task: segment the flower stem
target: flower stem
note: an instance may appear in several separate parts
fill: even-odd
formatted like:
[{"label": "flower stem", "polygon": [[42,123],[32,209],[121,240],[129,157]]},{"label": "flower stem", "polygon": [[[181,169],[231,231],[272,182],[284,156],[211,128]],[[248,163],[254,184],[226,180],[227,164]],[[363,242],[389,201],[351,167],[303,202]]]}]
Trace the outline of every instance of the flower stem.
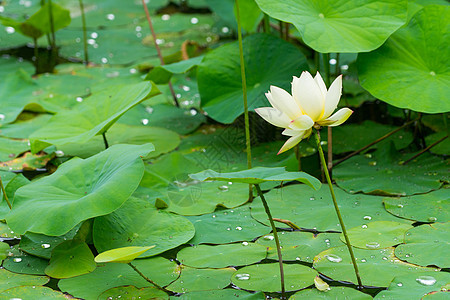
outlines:
[{"label": "flower stem", "polygon": [[128,263],[129,266],[144,279],[148,282],[150,283],[158,289],[165,292],[169,292],[166,289],[160,286],[156,283],[147,277],[141,272],[130,262],[131,263]]},{"label": "flower stem", "polygon": [[270,17],[266,14],[265,13],[263,19],[263,23],[264,27],[263,28],[265,33],[270,34],[271,30],[270,25]]},{"label": "flower stem", "polygon": [[1,176],[0,177],[0,186],[2,194],[3,194],[8,206],[9,206],[10,209],[12,209],[12,206],[9,200],[7,195],[2,181]]},{"label": "flower stem", "polygon": [[[236,0],[236,12],[238,31],[238,38],[240,57],[241,72],[242,84],[243,95],[244,109],[245,131],[246,139],[247,164],[248,169],[251,169],[252,165],[251,160],[251,147],[249,119],[247,96],[246,76],[245,71],[245,66],[243,50],[242,34],[240,16],[239,0]],[[251,199],[253,195],[252,187],[253,186],[249,185],[249,199]]]},{"label": "flower stem", "polygon": [[273,233],[276,245],[279,264],[280,272],[281,291],[281,295],[280,299],[286,299],[285,294],[285,287],[284,278],[283,263],[282,258],[281,249],[277,232],[271,213],[269,207],[260,187],[259,184],[255,184],[255,189],[256,187],[257,192],[260,197],[269,220]]},{"label": "flower stem", "polygon": [[[144,1],[146,0],[142,0],[142,2],[146,16],[147,22],[148,22],[151,33],[160,62],[161,65],[165,65],[164,60],[159,46],[157,42],[157,38],[153,26],[151,19],[146,2]],[[171,82],[169,78],[169,80],[168,85],[176,107],[179,107],[179,104]]]},{"label": "flower stem", "polygon": [[300,151],[299,147],[300,148],[299,144],[297,144],[294,149],[295,150],[295,154],[298,164],[298,171],[301,171],[301,155]]},{"label": "flower stem", "polygon": [[315,137],[322,165],[328,184],[332,198],[334,207],[339,220],[346,243],[352,262],[357,280],[359,288],[362,288],[362,283],[359,272],[355,257],[353,251],[343,220],[337,203],[334,191],[331,180],[329,174],[322,147],[321,148],[319,131],[317,129],[315,132]]},{"label": "flower stem", "polygon": [[84,63],[87,67],[89,61],[88,56],[88,51],[87,36],[86,21],[84,9],[84,5],[82,0],[79,0],[79,4],[81,13],[82,26],[83,30],[83,34],[84,52]]}]

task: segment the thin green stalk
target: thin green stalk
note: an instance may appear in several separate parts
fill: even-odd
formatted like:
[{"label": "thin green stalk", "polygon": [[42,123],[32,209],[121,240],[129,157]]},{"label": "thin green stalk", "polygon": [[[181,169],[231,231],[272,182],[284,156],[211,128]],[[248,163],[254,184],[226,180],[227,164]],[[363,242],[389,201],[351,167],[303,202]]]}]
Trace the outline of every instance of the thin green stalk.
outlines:
[{"label": "thin green stalk", "polygon": [[83,34],[84,52],[84,63],[87,67],[89,61],[88,54],[87,32],[87,30],[86,21],[84,9],[84,5],[82,0],[79,0],[79,4],[81,13],[81,17],[83,30]]},{"label": "thin green stalk", "polygon": [[301,171],[301,155],[300,151],[299,147],[300,148],[299,144],[297,144],[294,149],[296,158],[298,162],[298,171]]},{"label": "thin green stalk", "polygon": [[338,53],[336,53],[336,57],[335,72],[335,76],[337,77],[339,75],[340,71],[340,65],[339,67],[340,61],[340,54]]},{"label": "thin green stalk", "polygon": [[140,271],[130,262],[131,263],[128,263],[129,266],[144,279],[148,282],[150,283],[158,289],[165,292],[170,292],[153,281],[147,277]]},{"label": "thin green stalk", "polygon": [[106,136],[106,132],[103,132],[102,135],[105,147],[106,150],[107,148],[108,150],[109,146]]},{"label": "thin green stalk", "polygon": [[[154,41],[155,49],[156,47],[158,58],[159,56],[160,63],[161,65],[165,65],[163,56],[162,55],[160,48],[157,42],[157,37],[155,32],[153,26],[151,19],[146,2],[144,1],[146,0],[142,0],[142,2],[144,9],[147,21],[148,22],[152,37]],[[168,85],[176,107],[179,107],[179,103],[173,88],[173,86],[169,78]]]},{"label": "thin green stalk", "polygon": [[[242,33],[240,17],[239,0],[236,0],[236,12],[238,31],[238,38],[240,58],[242,85],[243,94],[244,108],[245,131],[246,139],[247,164],[248,169],[251,169],[252,165],[251,160],[251,147],[249,119],[248,107],[247,96],[247,92],[246,79],[244,58],[243,51]],[[249,185],[249,199],[251,199],[253,195],[251,185]]]},{"label": "thin green stalk", "polygon": [[52,0],[48,0],[49,6],[49,19],[51,34],[52,39],[51,42],[51,47],[53,50],[56,46],[56,40],[55,36],[54,23],[52,7]]},{"label": "thin green stalk", "polygon": [[326,85],[329,86],[330,84],[330,65],[329,63],[330,57],[329,53],[322,53],[323,62],[324,70],[324,80]]},{"label": "thin green stalk", "polygon": [[255,184],[255,189],[256,187],[257,192],[260,197],[269,220],[273,233],[276,245],[280,271],[281,292],[281,296],[280,299],[286,299],[285,294],[285,289],[284,274],[282,257],[280,244],[279,241],[277,232],[271,213],[269,207],[260,187],[259,184]]},{"label": "thin green stalk", "polygon": [[410,158],[400,164],[404,165],[408,163],[424,153],[430,149],[443,141],[447,138],[448,138],[448,135],[445,136],[433,143],[416,154]]},{"label": "thin green stalk", "polygon": [[34,46],[34,59],[35,57],[34,61],[36,70],[36,75],[38,72],[38,58],[39,52],[38,47],[37,38],[33,38]]},{"label": "thin green stalk", "polygon": [[9,200],[7,195],[2,181],[1,176],[0,177],[0,186],[2,193],[3,194],[8,206],[9,206],[10,209],[12,209],[12,206]]},{"label": "thin green stalk", "polygon": [[337,203],[334,191],[328,170],[323,151],[322,147],[321,147],[319,130],[317,128],[315,132],[315,137],[318,149],[321,162],[328,184],[332,198],[334,207],[339,220],[346,243],[352,262],[357,280],[359,289],[363,287],[355,257],[353,251],[343,220]]},{"label": "thin green stalk", "polygon": [[270,17],[266,14],[264,14],[263,21],[264,28],[264,32],[270,34],[271,30],[270,25]]}]

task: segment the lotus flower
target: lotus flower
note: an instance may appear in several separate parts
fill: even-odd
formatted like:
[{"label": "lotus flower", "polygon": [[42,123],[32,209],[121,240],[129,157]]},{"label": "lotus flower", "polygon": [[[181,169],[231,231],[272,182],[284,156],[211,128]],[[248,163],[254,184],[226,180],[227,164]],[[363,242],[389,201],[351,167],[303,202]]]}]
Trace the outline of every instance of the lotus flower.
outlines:
[{"label": "lotus flower", "polygon": [[278,153],[282,153],[290,149],[300,142],[301,140],[310,136],[313,127],[318,128],[321,126],[337,126],[346,121],[353,112],[348,108],[342,108],[332,115],[338,104],[342,91],[342,75],[338,76],[327,91],[325,83],[319,73],[313,78],[309,72],[304,71],[299,78],[294,76],[292,83],[292,95],[280,88],[275,86],[270,86],[270,91],[265,94],[272,107],[258,108],[254,110],[264,119],[268,122],[278,127],[285,128],[282,134],[290,137],[282,147]]}]

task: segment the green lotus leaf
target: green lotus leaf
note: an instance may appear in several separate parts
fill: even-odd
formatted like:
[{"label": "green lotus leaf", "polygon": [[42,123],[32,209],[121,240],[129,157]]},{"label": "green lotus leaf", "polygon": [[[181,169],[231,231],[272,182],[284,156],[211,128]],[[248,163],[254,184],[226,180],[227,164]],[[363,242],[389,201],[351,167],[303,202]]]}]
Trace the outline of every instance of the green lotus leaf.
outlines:
[{"label": "green lotus leaf", "polygon": [[181,274],[179,278],[168,286],[166,288],[171,291],[179,293],[197,291],[213,290],[217,289],[221,289],[227,286],[231,283],[230,276],[235,272],[235,268],[209,269],[199,269],[181,266]]},{"label": "green lotus leaf", "polygon": [[13,273],[4,269],[0,269],[0,293],[8,289],[19,286],[38,286],[46,284],[50,279],[49,277],[43,276],[26,275]]},{"label": "green lotus leaf", "polygon": [[289,300],[314,299],[314,300],[323,299],[341,299],[344,297],[343,299],[364,300],[372,299],[373,298],[369,295],[361,292],[355,289],[348,287],[333,286],[330,290],[323,292],[316,289],[305,289],[298,292],[291,296]]},{"label": "green lotus leaf", "polygon": [[450,53],[450,46],[448,42],[450,38],[449,28],[450,24],[450,6],[436,5],[428,5],[414,15],[407,26],[401,28],[390,37],[382,47],[370,53],[358,55],[358,71],[360,84],[376,97],[394,106],[429,113],[450,112],[450,101],[445,101],[450,93],[450,69],[447,58]]},{"label": "green lotus leaf", "polygon": [[32,255],[28,255],[28,254],[24,252],[16,245],[11,248],[8,254],[8,258],[4,260],[2,266],[7,270],[15,273],[37,275],[45,275],[45,269],[49,262],[47,259],[43,259]]},{"label": "green lotus leaf", "polygon": [[[279,278],[280,274],[279,263],[272,263],[270,264],[258,264],[244,267],[235,272],[231,278],[233,283],[239,287],[246,290],[250,290],[270,292],[279,292],[281,289],[280,279]],[[309,267],[297,264],[283,264],[286,291],[293,291],[302,289],[313,284],[314,283],[314,279],[318,274],[316,271]]]},{"label": "green lotus leaf", "polygon": [[120,287],[115,287],[105,291],[98,297],[99,300],[116,299],[120,299],[125,295],[131,299],[155,299],[162,300],[169,299],[169,296],[165,292],[158,289],[154,287],[147,287],[139,289],[134,286],[122,286]]},{"label": "green lotus leaf", "polygon": [[[34,132],[30,137],[32,151],[36,152],[50,145],[63,145],[69,143],[85,143],[96,135],[100,135],[104,133],[124,114],[130,109],[145,100],[160,93],[155,86],[149,83],[143,82],[138,84],[119,87],[113,86],[98,93],[91,96],[88,101],[84,101],[75,106],[72,110],[62,111],[54,116],[47,125]],[[100,111],[98,107],[104,108]]]},{"label": "green lotus leaf", "polygon": [[406,16],[407,0],[360,0],[356,1],[334,0],[322,0],[318,1],[310,0],[288,0],[280,2],[269,0],[255,0],[260,8],[267,14],[274,18],[294,25],[299,31],[305,43],[318,52],[327,53],[333,52],[346,53],[367,52],[375,49],[382,45],[390,35],[406,22]]},{"label": "green lotus leaf", "polygon": [[[255,34],[244,38],[243,43],[246,72],[248,103],[249,110],[262,106],[270,106],[264,95],[272,84],[287,89],[293,75],[297,75],[303,70],[309,69],[306,60],[301,52],[293,45],[271,35]],[[201,97],[202,107],[211,118],[222,123],[231,123],[244,112],[239,52],[237,41],[222,46],[206,54],[197,71],[198,86]]]},{"label": "green lotus leaf", "polygon": [[0,299],[4,300],[11,299],[23,299],[44,300],[67,300],[66,295],[60,292],[54,290],[48,287],[40,286],[19,286],[10,288],[0,293]]},{"label": "green lotus leaf", "polygon": [[179,297],[180,300],[203,299],[220,299],[224,300],[235,299],[237,298],[241,300],[262,300],[266,299],[262,292],[252,293],[247,292],[242,290],[230,289],[223,289],[221,290],[199,291],[194,292],[184,293]]},{"label": "green lotus leaf", "polygon": [[122,205],[136,189],[143,175],[144,167],[141,156],[145,156],[154,149],[150,143],[138,146],[132,145],[115,145],[100,153],[85,160],[75,158],[59,166],[58,170],[51,175],[32,182],[17,191],[14,199],[13,208],[6,218],[8,224],[17,234],[23,234],[27,231],[55,236],[63,235],[82,221],[90,218],[111,213]]}]

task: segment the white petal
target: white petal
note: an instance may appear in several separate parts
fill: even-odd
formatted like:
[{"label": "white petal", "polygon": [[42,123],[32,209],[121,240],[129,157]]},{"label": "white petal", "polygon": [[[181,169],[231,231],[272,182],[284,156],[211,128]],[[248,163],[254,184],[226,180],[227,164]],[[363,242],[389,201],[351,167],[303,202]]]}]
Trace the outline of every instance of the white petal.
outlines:
[{"label": "white petal", "polygon": [[268,122],[273,125],[284,128],[288,128],[291,122],[291,120],[287,115],[280,111],[274,108],[270,107],[264,107],[262,108],[257,108],[256,107],[255,112]]},{"label": "white petal", "polygon": [[280,154],[290,149],[300,142],[303,138],[304,133],[299,135],[293,136],[287,140],[280,150],[279,150],[278,154]]},{"label": "white petal", "polygon": [[303,114],[302,113],[301,110],[291,95],[286,91],[278,87],[274,86],[270,86],[270,92],[265,94],[267,98],[273,107],[286,114],[292,120]]},{"label": "white petal", "polygon": [[317,72],[315,77],[314,78],[314,79],[319,87],[322,93],[323,98],[325,99],[327,93],[327,89],[325,84],[319,72]]},{"label": "white petal", "polygon": [[324,106],[324,101],[325,101],[320,88],[314,79],[311,74],[306,71],[302,73],[300,78],[294,77],[292,84],[292,94],[297,103],[301,108],[304,114],[310,116],[313,121],[317,121],[322,114]]},{"label": "white petal", "polygon": [[287,128],[288,129],[283,130],[282,135],[289,136],[295,136],[301,134],[301,132],[304,130],[295,130]]},{"label": "white petal", "polygon": [[310,128],[314,125],[314,121],[307,115],[303,115],[290,122],[289,128],[296,130],[306,130]]},{"label": "white petal", "polygon": [[333,112],[336,108],[339,102],[342,92],[342,75],[339,75],[334,81],[330,87],[326,95],[324,112],[321,118],[322,120],[328,118]]},{"label": "white petal", "polygon": [[324,120],[316,122],[320,125],[325,126],[330,126],[332,127],[337,126],[345,122],[350,116],[353,112],[351,109],[347,108],[342,108],[330,117]]}]

